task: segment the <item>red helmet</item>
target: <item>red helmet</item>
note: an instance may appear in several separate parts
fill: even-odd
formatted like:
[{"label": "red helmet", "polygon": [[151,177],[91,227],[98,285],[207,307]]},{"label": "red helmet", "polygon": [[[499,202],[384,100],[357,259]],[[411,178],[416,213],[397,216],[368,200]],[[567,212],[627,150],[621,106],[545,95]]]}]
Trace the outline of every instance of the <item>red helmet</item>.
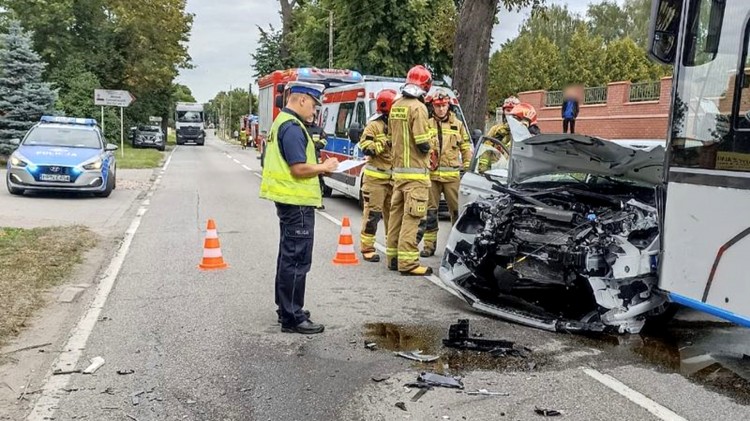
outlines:
[{"label": "red helmet", "polygon": [[415,85],[427,92],[431,89],[432,85],[432,76],[430,71],[420,64],[411,68],[407,74],[406,83]]},{"label": "red helmet", "polygon": [[503,112],[507,113],[511,111],[516,105],[520,104],[520,100],[514,96],[507,97],[504,101],[502,106]]},{"label": "red helmet", "polygon": [[389,114],[392,105],[397,94],[396,90],[390,89],[384,89],[377,93],[376,102],[377,106],[376,107],[377,112],[383,114]]},{"label": "red helmet", "polygon": [[441,90],[439,90],[431,97],[431,101],[433,105],[442,105],[449,104],[451,100],[451,97],[445,92]]},{"label": "red helmet", "polygon": [[520,103],[511,110],[509,114],[515,117],[520,120],[527,120],[531,126],[537,124],[537,113],[534,107],[527,103]]}]

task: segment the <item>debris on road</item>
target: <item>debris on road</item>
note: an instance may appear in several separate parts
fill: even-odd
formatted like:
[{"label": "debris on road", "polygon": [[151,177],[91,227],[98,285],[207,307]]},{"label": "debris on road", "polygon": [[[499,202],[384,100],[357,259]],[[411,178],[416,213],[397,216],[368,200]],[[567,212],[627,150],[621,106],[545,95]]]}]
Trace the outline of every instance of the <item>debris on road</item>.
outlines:
[{"label": "debris on road", "polygon": [[448,339],[443,340],[444,346],[458,349],[490,353],[493,357],[508,356],[512,356],[526,358],[531,354],[531,350],[522,346],[516,346],[514,342],[505,340],[481,339],[470,337],[470,331],[469,320],[464,319],[460,319],[457,324],[454,324],[449,327]]},{"label": "debris on road", "polygon": [[404,352],[396,352],[395,354],[400,357],[420,362],[432,362],[437,360],[441,357],[434,355],[430,355],[422,354],[422,350],[414,350],[416,351]]},{"label": "debris on road", "polygon": [[[20,352],[36,349],[45,347],[50,346],[53,344],[51,343],[46,343],[42,344],[30,346],[29,346],[9,351],[4,353],[3,355],[8,355]],[[38,351],[43,353],[43,350]]]},{"label": "debris on road", "polygon": [[91,364],[85,369],[84,369],[82,373],[85,374],[93,374],[100,368],[105,364],[105,360],[102,357],[98,356],[96,357],[95,357],[90,360]]},{"label": "debris on road", "polygon": [[406,387],[429,388],[434,386],[439,387],[463,389],[464,387],[463,383],[457,378],[445,376],[433,373],[422,372],[416,382],[408,383],[405,385]]},{"label": "debris on road", "polygon": [[379,383],[384,381],[390,379],[390,376],[388,375],[377,375],[370,378],[374,381],[374,382]]},{"label": "debris on road", "polygon": [[411,400],[412,402],[416,402],[430,390],[433,388],[431,387],[426,387],[428,388],[423,388],[418,391],[412,398]]},{"label": "debris on road", "polygon": [[108,387],[103,391],[99,393],[104,394],[115,395],[115,392],[113,388],[112,387]]},{"label": "debris on road", "polygon": [[79,369],[69,370],[55,369],[52,374],[55,375],[65,375],[70,374],[81,373],[81,370]]},{"label": "debris on road", "polygon": [[406,406],[404,402],[397,402],[395,405],[395,406],[404,411],[407,411],[408,413]]},{"label": "debris on road", "polygon": [[134,374],[135,372],[135,371],[131,369],[126,369],[128,370],[118,370],[117,373],[119,375],[127,375]]},{"label": "debris on road", "polygon": [[377,344],[373,342],[365,342],[365,348],[370,350],[373,351],[377,349]]},{"label": "debris on road", "polygon": [[510,393],[504,392],[492,392],[486,389],[477,389],[479,390],[466,392],[467,395],[473,395],[492,396],[510,396]]},{"label": "debris on road", "polygon": [[538,415],[546,417],[551,417],[560,416],[563,414],[562,413],[556,410],[547,409],[543,409],[538,407],[535,408],[535,413]]},{"label": "debris on road", "polygon": [[146,393],[144,390],[133,393],[131,396],[132,400],[132,405],[135,406],[139,405],[140,401],[140,396]]},{"label": "debris on road", "polygon": [[134,421],[139,421],[136,417],[126,413],[125,415],[129,418]]}]

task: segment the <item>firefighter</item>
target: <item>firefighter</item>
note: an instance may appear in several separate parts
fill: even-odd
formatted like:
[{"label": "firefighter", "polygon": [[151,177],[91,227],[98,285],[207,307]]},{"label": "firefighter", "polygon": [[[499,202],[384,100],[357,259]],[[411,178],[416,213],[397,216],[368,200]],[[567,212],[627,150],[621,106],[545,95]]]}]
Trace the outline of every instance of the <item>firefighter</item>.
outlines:
[{"label": "firefighter", "polygon": [[458,193],[462,171],[468,169],[472,156],[471,140],[463,124],[450,109],[450,96],[446,93],[441,91],[433,95],[431,102],[433,110],[433,116],[430,120],[432,137],[431,166],[431,186],[429,198],[427,215],[420,228],[420,233],[424,228],[424,246],[420,257],[429,257],[435,255],[438,231],[438,208],[441,194],[445,196],[450,214],[452,225],[458,218]]},{"label": "firefighter", "polygon": [[[315,120],[317,115],[317,110],[316,114],[307,119],[304,123],[305,128],[314,144],[317,161],[320,163],[321,159],[320,151],[327,145],[327,135],[321,127],[315,124]],[[321,188],[324,186],[323,174],[320,174],[319,177]],[[322,210],[325,209],[325,205],[322,204],[317,208]]]},{"label": "firefighter", "polygon": [[409,70],[404,87],[401,90],[401,97],[394,102],[390,112],[388,129],[392,140],[393,190],[387,236],[387,261],[389,269],[400,271],[402,275],[413,276],[432,275],[432,268],[420,265],[417,238],[419,222],[426,215],[430,189],[429,166],[430,141],[431,135],[428,112],[424,102],[424,97],[432,86],[432,75],[425,67],[418,65]]},{"label": "firefighter", "polygon": [[525,125],[528,128],[531,135],[537,135],[541,133],[541,131],[537,124],[537,113],[534,107],[527,103],[520,103],[515,106],[510,112],[509,114]]},{"label": "firefighter", "polygon": [[391,89],[384,89],[377,94],[376,101],[377,112],[370,120],[364,130],[359,145],[364,154],[369,158],[364,170],[364,174],[362,182],[362,193],[364,206],[361,233],[361,250],[364,260],[371,262],[379,262],[380,258],[374,246],[379,222],[383,218],[386,234],[388,230],[390,207],[393,186],[392,181],[391,143],[388,137],[388,116],[397,92]]},{"label": "firefighter", "polygon": [[[511,145],[511,137],[507,122],[508,115],[515,106],[521,103],[515,96],[510,96],[504,100],[502,107],[501,121],[489,129],[487,136],[500,140],[509,152]],[[494,163],[499,159],[496,153],[491,150],[487,150],[478,158],[477,169],[481,174],[491,168]],[[491,141],[487,140],[483,143],[487,146],[495,147]]]}]

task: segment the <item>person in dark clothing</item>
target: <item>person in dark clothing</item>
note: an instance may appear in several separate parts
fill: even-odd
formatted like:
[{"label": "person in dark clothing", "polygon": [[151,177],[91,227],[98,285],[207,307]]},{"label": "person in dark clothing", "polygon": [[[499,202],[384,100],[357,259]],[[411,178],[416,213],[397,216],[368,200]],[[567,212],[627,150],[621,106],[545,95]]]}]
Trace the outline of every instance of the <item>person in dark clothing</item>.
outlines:
[{"label": "person in dark clothing", "polygon": [[579,113],[579,105],[578,100],[569,95],[563,102],[561,109],[561,111],[563,122],[563,133],[568,133],[569,128],[571,134],[575,133],[575,127],[576,119]]},{"label": "person in dark clothing", "polygon": [[[324,131],[322,127],[315,125],[315,116],[314,116],[304,122],[305,128],[314,143],[316,155],[319,163],[321,162],[321,156],[320,154],[321,150],[325,148],[327,144],[327,135]],[[322,173],[319,176],[321,187],[325,186]],[[325,210],[325,205],[321,205],[318,209]]]}]

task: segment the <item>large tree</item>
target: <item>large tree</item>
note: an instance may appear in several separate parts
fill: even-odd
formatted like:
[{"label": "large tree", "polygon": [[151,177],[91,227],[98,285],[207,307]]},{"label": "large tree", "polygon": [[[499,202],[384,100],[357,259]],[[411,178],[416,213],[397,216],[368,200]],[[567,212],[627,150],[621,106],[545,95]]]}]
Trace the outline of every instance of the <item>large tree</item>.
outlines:
[{"label": "large tree", "polygon": [[267,30],[257,25],[259,35],[258,48],[251,56],[253,60],[254,77],[258,78],[268,74],[276,70],[283,68],[285,63],[282,59],[281,50],[282,46],[282,34],[281,30],[276,30],[271,24]]},{"label": "large tree", "polygon": [[24,32],[19,21],[12,21],[9,25],[8,33],[0,36],[0,154],[7,155],[13,149],[8,140],[22,138],[26,132],[37,122],[43,114],[53,110],[56,95],[48,83],[42,82],[42,76],[44,65],[39,56],[32,48],[31,34]]},{"label": "large tree", "polygon": [[536,7],[544,3],[544,0],[463,0],[457,27],[453,59],[453,87],[461,94],[461,103],[470,129],[483,128],[488,102],[488,65],[492,40],[491,34],[499,7],[504,7],[508,9],[517,9],[530,6]]}]

